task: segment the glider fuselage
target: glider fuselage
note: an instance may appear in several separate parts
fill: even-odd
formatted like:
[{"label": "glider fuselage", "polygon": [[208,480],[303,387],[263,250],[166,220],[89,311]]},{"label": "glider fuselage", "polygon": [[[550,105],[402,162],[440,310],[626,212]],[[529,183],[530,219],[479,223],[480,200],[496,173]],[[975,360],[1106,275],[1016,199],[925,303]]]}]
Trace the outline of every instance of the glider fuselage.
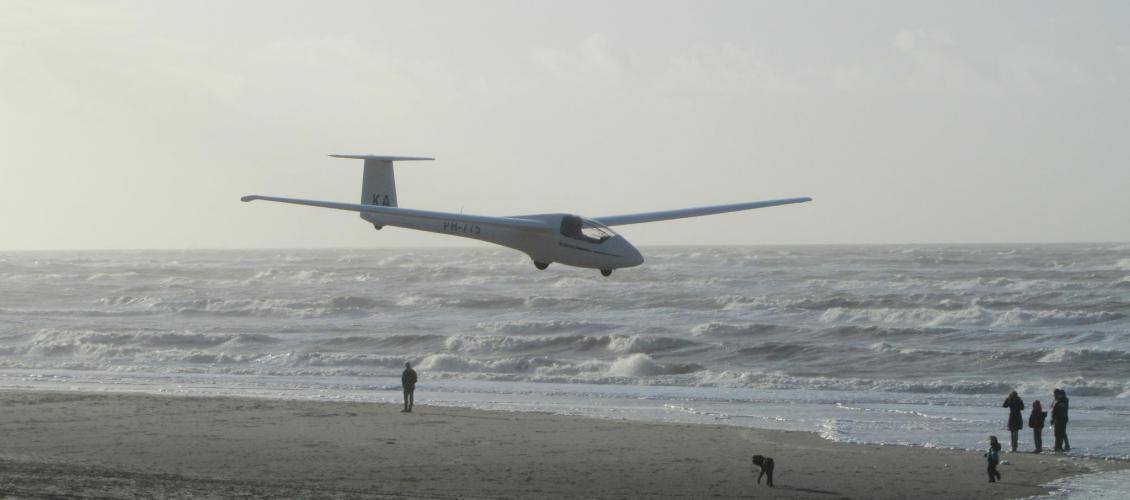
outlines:
[{"label": "glider fuselage", "polygon": [[540,221],[560,230],[550,232],[534,231],[454,220],[421,220],[382,214],[362,213],[361,217],[378,228],[386,225],[474,239],[507,247],[526,253],[536,262],[549,263],[559,263],[576,267],[596,269],[615,269],[641,265],[644,260],[641,254],[627,239],[596,221],[569,214],[543,214],[514,216],[519,219]]}]

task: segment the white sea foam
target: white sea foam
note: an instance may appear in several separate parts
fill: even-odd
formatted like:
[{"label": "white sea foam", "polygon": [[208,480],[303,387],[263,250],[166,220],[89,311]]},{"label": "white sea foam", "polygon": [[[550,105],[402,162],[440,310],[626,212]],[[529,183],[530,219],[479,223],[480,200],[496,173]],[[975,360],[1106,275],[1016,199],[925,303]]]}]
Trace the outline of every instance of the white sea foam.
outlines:
[{"label": "white sea foam", "polygon": [[638,353],[619,358],[611,364],[608,370],[609,375],[621,377],[647,377],[668,374],[669,370],[645,354]]},{"label": "white sea foam", "polygon": [[782,329],[778,326],[769,324],[733,324],[717,322],[711,322],[697,325],[691,329],[691,333],[696,336],[711,337],[748,336],[763,334]]},{"label": "white sea foam", "polygon": [[1130,363],[1130,353],[1120,350],[1108,349],[1074,348],[1066,348],[1062,347],[1053,349],[1038,359],[1038,362],[1045,363],[1074,363],[1078,365],[1085,366],[1097,362],[1124,363]]}]

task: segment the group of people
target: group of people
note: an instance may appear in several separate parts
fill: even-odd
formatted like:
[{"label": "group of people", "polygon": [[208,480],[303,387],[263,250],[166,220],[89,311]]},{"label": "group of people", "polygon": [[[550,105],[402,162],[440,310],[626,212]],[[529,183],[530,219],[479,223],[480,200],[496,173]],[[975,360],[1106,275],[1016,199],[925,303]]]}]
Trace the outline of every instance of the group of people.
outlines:
[{"label": "group of people", "polygon": [[[1054,429],[1055,442],[1053,451],[1069,451],[1070,447],[1066,431],[1068,416],[1069,401],[1064,390],[1058,388],[1053,391],[1054,400],[1051,411],[1051,424]],[[1016,453],[1018,446],[1018,436],[1024,422],[1022,413],[1025,408],[1024,402],[1015,390],[1009,393],[1002,406],[1009,409],[1008,428],[1011,435],[1011,451]],[[1042,453],[1042,434],[1048,412],[1043,410],[1040,400],[1035,400],[1032,405],[1027,424],[1033,432],[1034,453]],[[402,374],[402,386],[404,394],[404,407],[401,412],[412,412],[415,386],[417,382],[417,375],[409,363],[405,363],[405,369]],[[1001,479],[1001,475],[997,468],[1000,461],[1000,454],[1002,447],[996,435],[989,436],[990,443],[989,450],[985,455],[988,461],[989,482],[995,482]]]},{"label": "group of people", "polygon": [[[1053,402],[1051,410],[1051,424],[1054,430],[1054,451],[1066,451],[1071,450],[1066,430],[1068,419],[1069,401],[1064,390],[1057,388],[1053,392]],[[1018,435],[1024,424],[1023,412],[1025,405],[1015,390],[1010,392],[1002,406],[1009,409],[1009,414],[1007,427],[1011,436],[1011,451],[1016,453],[1018,446]],[[1040,400],[1035,400],[1028,418],[1028,425],[1033,431],[1034,454],[1043,452],[1042,441],[1042,434],[1048,412],[1043,410]],[[989,436],[990,442],[989,450],[985,455],[988,460],[988,473],[990,482],[995,482],[1001,477],[997,467],[1000,461],[999,456],[1002,447],[996,436]]]}]

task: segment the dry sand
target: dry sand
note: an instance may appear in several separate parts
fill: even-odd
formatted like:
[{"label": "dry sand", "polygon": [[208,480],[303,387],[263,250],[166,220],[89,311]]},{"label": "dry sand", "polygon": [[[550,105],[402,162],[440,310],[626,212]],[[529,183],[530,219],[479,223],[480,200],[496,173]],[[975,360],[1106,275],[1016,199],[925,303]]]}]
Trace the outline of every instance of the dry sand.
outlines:
[{"label": "dry sand", "polygon": [[[1126,463],[1070,458],[1055,455],[1005,454],[1002,483],[988,484],[983,458],[977,453],[908,447],[837,444],[810,433],[771,431],[722,426],[654,424],[528,413],[512,413],[420,406],[412,414],[401,414],[397,406],[379,404],[66,392],[0,391],[0,495],[22,497],[233,497],[606,498],[800,497],[807,498],[988,498],[1021,497],[1046,493],[1041,484],[1071,474],[1127,467]],[[776,458],[776,489],[756,484],[749,459],[754,452]]]}]

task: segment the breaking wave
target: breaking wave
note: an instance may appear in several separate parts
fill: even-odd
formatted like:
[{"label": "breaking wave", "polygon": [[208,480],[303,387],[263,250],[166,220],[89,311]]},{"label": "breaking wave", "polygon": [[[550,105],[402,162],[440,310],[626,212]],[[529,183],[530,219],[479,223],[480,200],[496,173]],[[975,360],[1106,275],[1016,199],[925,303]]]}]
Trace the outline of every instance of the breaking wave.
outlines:
[{"label": "breaking wave", "polygon": [[359,296],[337,296],[324,299],[295,300],[260,298],[256,299],[234,298],[229,299],[205,298],[187,300],[183,299],[146,296],[110,296],[99,299],[98,304],[109,308],[110,312],[138,310],[154,313],[171,313],[183,315],[252,316],[275,316],[299,318],[352,314],[365,314],[381,308],[387,308],[392,305],[389,301]]}]

